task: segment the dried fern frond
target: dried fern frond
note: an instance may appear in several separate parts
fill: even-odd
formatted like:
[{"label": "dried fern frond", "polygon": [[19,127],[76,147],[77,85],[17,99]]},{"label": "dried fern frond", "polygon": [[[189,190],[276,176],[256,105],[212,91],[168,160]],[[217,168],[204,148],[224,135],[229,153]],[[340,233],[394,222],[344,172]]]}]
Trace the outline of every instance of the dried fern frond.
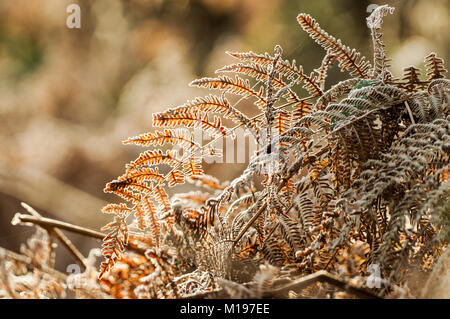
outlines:
[{"label": "dried fern frond", "polygon": [[148,227],[150,228],[151,232],[152,243],[157,247],[159,247],[160,237],[160,225],[157,219],[157,211],[153,203],[150,198],[144,197],[142,201],[142,205],[139,205],[135,208],[138,210],[139,208],[139,213],[142,217],[142,222],[144,229]]},{"label": "dried fern frond", "polygon": [[244,80],[236,75],[234,81],[232,78],[225,76],[220,76],[217,78],[204,78],[196,80],[190,83],[190,86],[194,86],[202,88],[219,89],[225,92],[243,96],[246,97],[256,97],[257,101],[255,103],[260,109],[264,109],[267,105],[267,102],[263,95],[263,87],[258,92],[252,89],[248,80]]},{"label": "dried fern frond", "polygon": [[102,208],[102,212],[106,214],[117,214],[122,215],[129,214],[131,210],[123,203],[119,203],[121,204],[109,204]]},{"label": "dried fern frond", "polygon": [[163,131],[156,131],[153,133],[148,133],[142,134],[138,136],[130,138],[124,141],[123,144],[135,144],[147,147],[151,145],[156,146],[161,146],[169,143],[173,145],[179,145],[189,150],[194,149],[200,149],[200,145],[198,143],[194,142],[193,137],[188,135],[188,132],[181,130],[174,130],[166,129]]},{"label": "dried fern frond", "polygon": [[427,73],[426,74],[428,77],[428,81],[434,80],[437,79],[444,78],[443,74],[447,72],[447,71],[444,66],[444,60],[436,56],[436,53],[433,52],[426,56],[425,59]]},{"label": "dried fern frond", "polygon": [[[259,64],[244,64],[241,63],[229,65],[217,70],[216,73],[227,72],[233,72],[243,74],[251,77],[259,81],[267,82],[269,79],[269,75],[267,71],[264,67]],[[281,88],[287,85],[284,81],[282,81],[279,73],[278,76],[271,79],[274,82],[272,83],[275,88]]]},{"label": "dried fern frond", "polygon": [[298,21],[301,26],[308,34],[312,38],[328,52],[334,54],[339,62],[339,66],[343,72],[349,70],[350,74],[355,77],[366,78],[370,69],[370,63],[360,56],[362,55],[354,49],[350,49],[347,45],[342,44],[341,40],[338,40],[321,29],[319,25],[314,18],[307,14],[302,13],[297,16]]},{"label": "dried fern frond", "polygon": [[[112,182],[107,184],[103,191],[107,193],[114,193],[119,196],[128,201],[132,201],[134,203],[139,203],[142,195],[135,190],[130,190],[131,184],[130,186],[125,182],[116,182]],[[150,192],[152,188],[148,186],[141,183],[134,183],[131,185],[145,192]]]},{"label": "dried fern frond", "polygon": [[395,8],[385,5],[376,7],[371,14],[367,19],[367,24],[371,31],[372,40],[374,48],[374,56],[373,69],[371,73],[373,78],[379,78],[385,81],[391,80],[392,76],[388,70],[389,64],[388,65],[389,60],[386,55],[385,46],[381,39],[382,33],[378,32],[381,28],[383,17],[389,14],[393,14]]},{"label": "dried fern frond", "polygon": [[235,123],[240,124],[244,121],[249,121],[249,119],[242,113],[234,107],[231,104],[225,96],[218,97],[213,95],[202,97],[198,97],[191,101],[189,101],[182,105],[178,107],[171,109],[167,110],[165,113],[173,115],[180,114],[186,114],[198,112],[203,113],[216,113],[221,115],[225,118],[233,120]]},{"label": "dried fern frond", "polygon": [[102,253],[106,260],[101,264],[99,278],[101,278],[113,267],[116,262],[120,257],[126,246],[128,242],[128,227],[125,218],[129,215],[122,212],[118,210],[114,217],[114,221],[102,227],[102,230],[106,230],[110,229],[110,231],[103,240],[102,249]]},{"label": "dried fern frond", "polygon": [[420,80],[420,70],[414,67],[415,66],[411,66],[407,68],[404,68],[403,72],[404,72],[402,80],[406,81],[406,83],[402,86],[409,92],[417,92],[417,87],[421,85],[422,84]]},{"label": "dried fern frond", "polygon": [[[280,77],[282,76],[289,80],[293,80],[304,83],[304,88],[311,94],[318,96],[322,95],[322,91],[318,83],[318,81],[312,74],[308,76],[304,73],[302,66],[297,66],[295,60],[291,62],[284,60],[279,60],[277,66],[277,72]],[[251,51],[242,53],[226,51],[227,54],[242,61],[254,63],[258,71],[248,72],[245,74],[252,75],[258,80],[263,80],[267,81],[268,75],[266,68],[272,64],[274,59],[267,53],[263,54],[257,54]],[[277,89],[287,85],[278,78],[272,79]],[[264,74],[261,74],[260,70],[264,70]],[[224,70],[228,70],[226,66]],[[240,64],[238,65],[242,66],[244,65]]]},{"label": "dried fern frond", "polygon": [[229,135],[228,130],[222,125],[222,121],[218,116],[214,117],[214,122],[210,121],[206,113],[203,112],[199,113],[198,112],[178,114],[173,114],[162,112],[164,113],[153,113],[153,126],[158,127],[171,127],[182,126],[188,128],[201,128],[208,132],[214,136],[225,136]]}]

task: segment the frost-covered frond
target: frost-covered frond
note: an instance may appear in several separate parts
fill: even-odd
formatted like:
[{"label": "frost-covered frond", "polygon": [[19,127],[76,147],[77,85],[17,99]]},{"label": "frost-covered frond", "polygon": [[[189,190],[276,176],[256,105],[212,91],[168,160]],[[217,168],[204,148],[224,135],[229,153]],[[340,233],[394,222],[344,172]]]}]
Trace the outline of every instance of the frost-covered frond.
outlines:
[{"label": "frost-covered frond", "polygon": [[379,32],[381,28],[383,17],[389,14],[393,14],[395,8],[385,5],[376,7],[371,14],[367,19],[367,24],[371,31],[372,40],[374,48],[374,59],[373,64],[372,77],[381,79],[384,81],[388,81],[393,77],[387,69],[390,65],[388,63],[390,59],[387,58],[385,50],[385,45],[381,39],[383,34]]},{"label": "frost-covered frond", "polygon": [[336,55],[336,58],[339,62],[339,66],[343,72],[344,71],[348,70],[352,76],[366,78],[370,69],[370,63],[358,52],[354,49],[350,49],[348,46],[344,45],[341,41],[330,35],[320,27],[316,20],[309,15],[304,13],[302,13],[297,16],[298,21],[301,26],[308,34],[312,38],[328,52]]}]

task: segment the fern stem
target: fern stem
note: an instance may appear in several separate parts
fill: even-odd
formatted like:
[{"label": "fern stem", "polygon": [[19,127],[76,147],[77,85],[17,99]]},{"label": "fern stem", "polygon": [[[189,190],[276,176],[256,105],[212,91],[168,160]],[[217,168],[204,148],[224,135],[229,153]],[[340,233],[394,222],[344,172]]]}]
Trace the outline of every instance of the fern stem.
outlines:
[{"label": "fern stem", "polygon": [[300,278],[294,281],[279,288],[274,289],[270,293],[273,295],[284,295],[290,291],[299,291],[316,282],[326,282],[340,288],[345,290],[359,297],[363,298],[376,299],[380,299],[379,296],[362,288],[357,287],[346,281],[341,280],[336,276],[329,273],[326,271],[322,270],[317,272]]},{"label": "fern stem", "polygon": [[[51,234],[55,235],[62,243],[72,254],[84,268],[85,270],[87,267],[87,262],[83,255],[82,254],[73,244],[67,236],[59,229],[55,227],[45,227],[46,230]],[[42,217],[37,211],[30,206],[23,202],[22,201],[21,206],[25,208],[30,214],[39,219],[43,218]]]},{"label": "fern stem", "polygon": [[416,123],[413,116],[412,112],[409,105],[407,101],[405,101],[405,105],[410,118],[413,125],[417,124]]},{"label": "fern stem", "polygon": [[[12,221],[13,225],[24,223],[24,224],[29,223],[38,225],[44,228],[52,227],[66,230],[75,233],[89,237],[102,240],[106,235],[106,234],[94,230],[64,222],[44,217],[40,218],[24,214],[17,213],[14,217]],[[130,243],[128,244],[129,248],[137,253],[144,254],[145,250],[138,247]]]}]

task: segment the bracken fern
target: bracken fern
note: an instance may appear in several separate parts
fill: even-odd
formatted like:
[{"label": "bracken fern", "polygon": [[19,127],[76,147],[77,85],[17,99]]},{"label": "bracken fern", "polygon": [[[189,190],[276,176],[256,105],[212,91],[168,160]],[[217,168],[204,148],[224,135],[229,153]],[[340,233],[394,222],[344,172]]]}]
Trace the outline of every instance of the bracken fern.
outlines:
[{"label": "bracken fern", "polygon": [[[117,284],[130,296],[153,298],[176,298],[217,291],[222,287],[234,296],[249,297],[265,297],[279,277],[302,276],[324,270],[348,280],[369,275],[371,266],[377,265],[385,284],[373,292],[384,297],[405,284],[412,264],[426,274],[446,247],[449,234],[449,170],[450,130],[449,99],[450,82],[445,76],[444,61],[432,53],[425,58],[426,77],[422,78],[417,67],[406,67],[402,79],[395,79],[388,70],[389,64],[381,31],[382,18],[395,10],[385,5],[377,7],[367,19],[373,43],[373,65],[363,56],[323,30],[315,19],[303,13],[297,17],[300,27],[326,51],[322,63],[309,75],[294,61],[283,60],[281,46],[275,46],[274,54],[226,52],[238,62],[217,70],[218,77],[194,80],[190,86],[220,91],[220,95],[198,97],[181,105],[153,115],[153,125],[162,129],[127,139],[124,143],[152,147],[126,166],[125,174],[106,185],[105,191],[117,194],[129,203],[104,207],[103,211],[114,215],[115,220],[106,227],[112,230],[104,239],[103,252],[106,260],[101,267],[100,278],[110,289]],[[237,128],[243,128],[258,147],[241,176],[224,185],[215,178],[204,173],[201,163],[219,154],[213,146],[219,139],[233,139]],[[335,64],[350,77],[327,89],[327,72]],[[133,260],[134,253],[124,252],[127,240],[147,251],[139,268]],[[170,198],[167,189],[186,182],[205,189],[176,194]],[[118,273],[113,267],[117,261],[128,266],[127,285],[114,283]],[[251,99],[259,113],[251,118],[237,108],[242,99]],[[202,145],[193,137],[192,128],[209,134],[214,140]],[[318,286],[298,292],[297,296],[321,295]],[[136,231],[128,232],[127,218],[134,215]],[[166,144],[183,149],[183,155],[174,150],[161,150]],[[301,98],[295,90],[302,87],[310,94]],[[234,104],[228,95],[236,95],[242,98]],[[224,120],[231,120],[236,126],[226,128]],[[242,285],[253,280],[251,287]]]}]

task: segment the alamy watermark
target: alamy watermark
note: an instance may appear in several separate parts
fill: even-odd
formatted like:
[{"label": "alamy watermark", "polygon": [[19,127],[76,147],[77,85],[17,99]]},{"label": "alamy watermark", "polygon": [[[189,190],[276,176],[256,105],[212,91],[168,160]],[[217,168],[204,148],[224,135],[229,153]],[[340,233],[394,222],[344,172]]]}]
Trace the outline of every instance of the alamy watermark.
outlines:
[{"label": "alamy watermark", "polygon": [[369,288],[381,288],[381,284],[383,281],[381,274],[380,268],[378,264],[372,264],[367,267],[367,271],[371,274],[366,279],[366,286]]},{"label": "alamy watermark", "polygon": [[[377,264],[372,264],[367,267],[367,271],[370,275],[362,278],[365,279],[365,286],[368,288],[381,288],[382,284],[386,284],[386,280],[383,279],[381,275],[381,270],[379,265]],[[342,266],[342,267],[339,268],[339,273],[341,277],[345,277],[346,271],[347,273],[346,268]]]},{"label": "alamy watermark", "polygon": [[71,4],[67,6],[66,11],[66,12],[70,14],[68,15],[66,21],[66,25],[69,29],[73,29],[75,28],[80,29],[81,27],[81,9],[79,5],[75,4]]},{"label": "alamy watermark", "polygon": [[[202,159],[207,164],[221,163],[232,164],[241,164],[256,160],[260,165],[261,169],[261,173],[273,174],[278,170],[282,157],[285,156],[282,149],[279,145],[275,131],[269,140],[266,129],[262,129],[258,132],[249,132],[249,130],[242,127],[238,127],[225,136],[214,134],[210,134],[206,131],[197,127],[192,131],[183,128],[175,129],[176,135],[184,137],[183,139],[192,141],[192,147],[188,147],[184,144],[176,144],[172,147],[172,151],[177,160],[188,160],[191,158],[198,160]],[[254,138],[258,135],[258,141]]]},{"label": "alamy watermark", "polygon": [[89,289],[89,285],[92,280],[90,272],[94,266],[96,258],[102,256],[101,250],[97,248],[91,249],[91,250],[87,259],[88,269],[83,273],[81,267],[77,264],[71,264],[67,265],[66,269],[67,277],[66,284],[69,289]]},{"label": "alamy watermark", "polygon": [[366,12],[370,13],[374,11],[379,5],[375,4],[369,4],[366,9]]}]

